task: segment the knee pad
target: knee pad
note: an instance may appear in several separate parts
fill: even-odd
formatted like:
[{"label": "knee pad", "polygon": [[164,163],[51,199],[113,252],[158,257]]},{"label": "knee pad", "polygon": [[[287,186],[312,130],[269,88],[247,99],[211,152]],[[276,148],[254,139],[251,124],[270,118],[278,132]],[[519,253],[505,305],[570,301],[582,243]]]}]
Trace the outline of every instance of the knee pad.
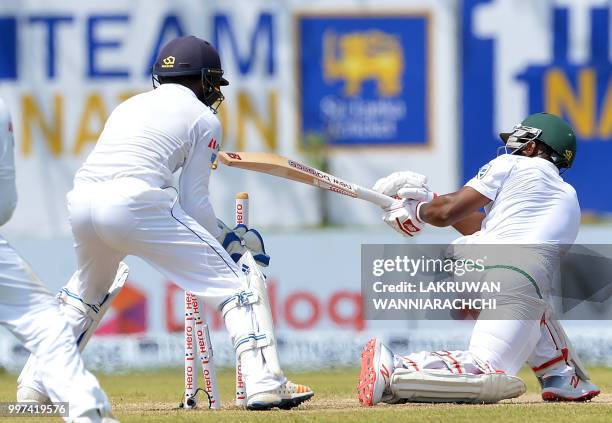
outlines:
[{"label": "knee pad", "polygon": [[[238,332],[233,337],[234,348],[239,356],[244,351],[251,349],[261,348],[270,344],[270,333],[266,332],[265,328],[261,328],[252,306],[259,301],[259,297],[256,293],[249,290],[243,290],[234,295],[223,302],[220,307],[222,315],[225,320],[234,318],[237,323]],[[247,312],[248,318],[245,319],[243,313],[238,314],[234,317],[232,311],[239,308]]]}]

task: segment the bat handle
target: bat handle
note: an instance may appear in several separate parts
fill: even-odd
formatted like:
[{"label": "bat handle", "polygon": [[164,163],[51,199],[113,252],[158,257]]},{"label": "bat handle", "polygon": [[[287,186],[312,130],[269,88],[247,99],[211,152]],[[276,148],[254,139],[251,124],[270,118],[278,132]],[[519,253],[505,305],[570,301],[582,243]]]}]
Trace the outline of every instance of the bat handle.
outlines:
[{"label": "bat handle", "polygon": [[395,200],[391,197],[377,192],[371,189],[366,188],[356,185],[355,190],[357,197],[364,200],[378,205],[384,208],[389,207]]}]

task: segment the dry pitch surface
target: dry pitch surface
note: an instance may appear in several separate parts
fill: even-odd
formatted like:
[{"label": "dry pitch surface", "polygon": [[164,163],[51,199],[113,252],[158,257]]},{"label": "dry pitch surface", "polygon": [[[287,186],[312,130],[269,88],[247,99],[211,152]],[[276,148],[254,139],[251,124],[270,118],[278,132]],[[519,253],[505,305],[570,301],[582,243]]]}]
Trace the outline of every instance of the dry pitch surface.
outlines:
[{"label": "dry pitch surface", "polygon": [[[528,392],[522,398],[493,405],[442,405],[420,404],[388,406],[382,405],[366,409],[359,407],[355,392],[358,369],[329,370],[317,373],[304,373],[288,374],[292,380],[312,386],[316,393],[314,398],[297,409],[289,411],[248,412],[234,408],[231,400],[233,393],[233,372],[221,371],[219,377],[224,409],[218,412],[205,409],[191,410],[178,409],[182,388],[182,369],[164,370],[147,373],[135,373],[116,375],[97,375],[112,401],[116,416],[123,422],[263,422],[267,423],[284,422],[443,422],[458,423],[491,422],[495,423],[516,422],[526,423],[537,422],[612,422],[612,368],[592,368],[592,378],[604,392],[592,402],[574,404],[544,403],[539,399],[537,382],[529,372],[523,371],[521,375],[528,385]],[[0,401],[12,401],[14,397],[15,375],[0,374]],[[38,423],[56,421],[53,419],[33,419],[19,418],[14,421],[21,422],[34,421]],[[200,404],[205,406],[203,397]],[[0,418],[0,422],[8,420]]]}]

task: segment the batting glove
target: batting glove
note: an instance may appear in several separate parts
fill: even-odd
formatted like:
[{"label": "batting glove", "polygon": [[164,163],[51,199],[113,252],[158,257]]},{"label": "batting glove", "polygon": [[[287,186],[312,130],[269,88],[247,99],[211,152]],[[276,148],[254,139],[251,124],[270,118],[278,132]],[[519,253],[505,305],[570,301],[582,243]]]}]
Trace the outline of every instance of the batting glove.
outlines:
[{"label": "batting glove", "polygon": [[425,186],[420,188],[410,187],[404,187],[400,188],[397,192],[397,197],[402,199],[406,199],[417,200],[423,202],[430,202],[439,195],[431,190]]},{"label": "batting glove", "polygon": [[252,229],[248,229],[244,224],[237,225],[234,229],[230,229],[226,224],[217,218],[217,224],[222,232],[217,238],[219,242],[235,262],[238,262],[242,256],[246,251],[250,251],[258,265],[265,267],[269,266],[270,256],[266,254],[263,239],[258,231]]},{"label": "batting glove", "polygon": [[397,200],[390,206],[384,209],[385,213],[382,220],[403,236],[412,237],[418,235],[425,225],[426,224],[417,218],[417,207],[423,201],[404,199],[402,200]]},{"label": "batting glove", "polygon": [[393,197],[397,196],[399,190],[403,188],[426,188],[427,178],[425,175],[410,171],[403,171],[401,172],[395,172],[385,177],[378,180],[373,187],[374,190],[382,194]]}]

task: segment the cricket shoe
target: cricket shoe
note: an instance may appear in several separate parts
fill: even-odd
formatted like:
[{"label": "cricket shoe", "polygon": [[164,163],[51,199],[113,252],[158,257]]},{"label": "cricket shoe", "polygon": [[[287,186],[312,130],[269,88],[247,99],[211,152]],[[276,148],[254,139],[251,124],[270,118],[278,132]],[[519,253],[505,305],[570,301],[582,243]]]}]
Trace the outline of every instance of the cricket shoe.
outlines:
[{"label": "cricket shoe", "polygon": [[358,389],[358,397],[361,405],[367,407],[372,406],[382,401],[385,391],[389,392],[390,388],[390,378],[394,369],[394,364],[393,353],[377,338],[372,338],[365,346],[361,354],[361,368]]},{"label": "cricket shoe", "polygon": [[310,387],[294,383],[290,381],[287,381],[275,390],[261,392],[248,397],[246,409],[251,410],[268,410],[273,408],[288,409],[294,408],[313,397],[314,393]]},{"label": "cricket shoe", "polygon": [[19,385],[17,389],[16,398],[18,402],[23,402],[34,403],[43,405],[47,405],[51,403],[51,401],[49,397],[41,393],[37,390],[33,388],[27,386]]},{"label": "cricket shoe", "polygon": [[551,376],[539,379],[542,387],[542,398],[544,401],[559,402],[577,402],[588,401],[600,394],[600,388],[589,381],[582,380],[576,374],[565,376]]}]

